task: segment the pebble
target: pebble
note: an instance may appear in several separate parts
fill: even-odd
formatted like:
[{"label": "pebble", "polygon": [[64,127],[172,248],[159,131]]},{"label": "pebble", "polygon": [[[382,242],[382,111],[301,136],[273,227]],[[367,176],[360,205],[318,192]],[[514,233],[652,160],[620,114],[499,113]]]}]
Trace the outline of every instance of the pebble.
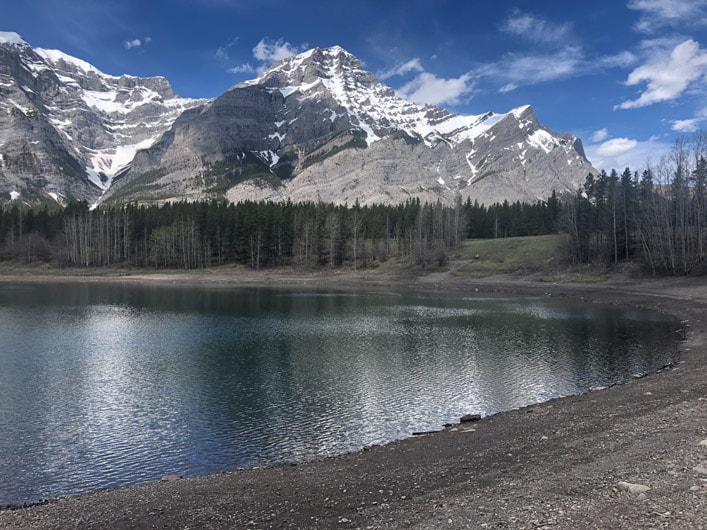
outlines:
[{"label": "pebble", "polygon": [[631,483],[622,481],[617,484],[618,489],[623,491],[627,491],[633,494],[641,494],[646,492],[650,490],[650,487],[644,485]]},{"label": "pebble", "polygon": [[700,465],[695,467],[692,470],[698,473],[707,475],[707,467]]},{"label": "pebble", "polygon": [[707,439],[700,441],[698,445],[702,446],[707,447]]}]

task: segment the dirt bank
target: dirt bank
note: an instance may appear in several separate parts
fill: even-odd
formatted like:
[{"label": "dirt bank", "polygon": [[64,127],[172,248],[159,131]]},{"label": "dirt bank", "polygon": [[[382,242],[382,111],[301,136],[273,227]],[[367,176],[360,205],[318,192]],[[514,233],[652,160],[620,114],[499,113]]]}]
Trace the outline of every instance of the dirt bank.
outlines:
[{"label": "dirt bank", "polygon": [[[662,528],[707,529],[707,379],[705,323],[707,316],[707,279],[635,280],[617,277],[602,284],[556,284],[525,278],[500,277],[474,282],[445,273],[402,279],[382,275],[253,273],[234,276],[223,271],[215,274],[112,276],[113,281],[209,282],[214,284],[391,285],[516,294],[537,294],[583,298],[589,302],[657,309],[681,318],[687,332],[680,363],[655,375],[637,379],[625,385],[583,395],[554,400],[435,433],[352,454],[303,465],[233,471],[211,476],[155,483],[55,500],[43,505],[0,511],[0,528],[372,528]],[[5,281],[28,280],[26,276],[14,276]]]}]

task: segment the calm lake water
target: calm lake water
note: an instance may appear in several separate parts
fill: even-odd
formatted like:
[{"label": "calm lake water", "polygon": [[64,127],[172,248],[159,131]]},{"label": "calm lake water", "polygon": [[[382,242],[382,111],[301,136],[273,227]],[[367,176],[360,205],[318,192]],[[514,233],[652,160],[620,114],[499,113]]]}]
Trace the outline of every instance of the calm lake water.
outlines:
[{"label": "calm lake water", "polygon": [[36,501],[43,498],[157,480],[166,473],[187,476],[278,462],[300,461],[342,453],[410,436],[412,432],[437,429],[467,413],[491,414],[560,396],[586,391],[590,386],[614,384],[656,369],[675,359],[677,346],[676,322],[657,314],[536,298],[483,298],[469,294],[240,288],[187,288],[122,284],[29,284],[0,286],[0,505]]}]

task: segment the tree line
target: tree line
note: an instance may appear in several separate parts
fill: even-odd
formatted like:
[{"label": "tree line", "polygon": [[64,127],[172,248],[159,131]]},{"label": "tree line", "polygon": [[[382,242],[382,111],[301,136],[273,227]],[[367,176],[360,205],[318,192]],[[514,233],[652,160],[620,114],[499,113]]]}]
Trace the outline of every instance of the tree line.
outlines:
[{"label": "tree line", "polygon": [[612,266],[625,259],[637,260],[651,273],[665,275],[704,274],[707,270],[705,251],[707,237],[707,134],[697,133],[690,137],[679,138],[675,143],[671,153],[654,166],[648,164],[640,173],[626,168],[620,175],[614,170],[596,175],[589,174],[583,187],[576,195],[563,203],[563,212],[558,221],[558,229],[569,235],[567,253],[569,260],[576,263],[601,262]]},{"label": "tree line", "polygon": [[530,204],[506,202],[488,207],[469,201],[449,206],[411,200],[397,206],[367,205],[340,206],[322,203],[300,203],[246,202],[235,204],[215,201],[196,203],[181,202],[161,205],[90,208],[86,202],[73,203],[64,208],[31,209],[16,204],[6,205],[0,216],[0,259],[28,262],[55,261],[61,266],[89,267],[123,265],[142,267],[190,269],[230,263],[245,264],[255,269],[288,265],[304,268],[350,266],[356,269],[394,257],[424,268],[433,263],[444,263],[465,237],[501,237],[553,233],[560,202],[554,195],[550,200]]}]

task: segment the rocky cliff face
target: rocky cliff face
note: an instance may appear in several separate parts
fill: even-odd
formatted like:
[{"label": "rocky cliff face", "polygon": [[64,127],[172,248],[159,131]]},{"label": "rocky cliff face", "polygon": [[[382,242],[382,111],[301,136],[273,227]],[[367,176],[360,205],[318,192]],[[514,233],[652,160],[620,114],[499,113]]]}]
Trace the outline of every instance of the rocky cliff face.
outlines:
[{"label": "rocky cliff face", "polygon": [[416,105],[402,99],[363,68],[358,60],[340,47],[312,50],[281,61],[252,81],[239,84],[203,108],[183,114],[157,143],[137,154],[128,173],[117,181],[106,194],[107,201],[123,202],[137,200],[166,201],[182,199],[194,200],[225,196],[229,201],[262,200],[324,201],[338,203],[398,203],[410,198],[451,203],[460,198],[488,204],[505,200],[532,201],[545,198],[553,192],[575,191],[593,168],[586,158],[579,140],[568,134],[556,134],[540,124],[529,105],[504,114],[487,113],[475,116],[456,115],[438,107]]},{"label": "rocky cliff face", "polygon": [[16,34],[0,32],[0,203],[11,199],[34,203],[52,200],[62,203],[73,198],[95,202],[110,185],[114,177],[126,168],[138,149],[150,146],[184,110],[205,103],[176,97],[166,79],[159,77],[146,79],[125,75],[118,77],[104,74],[89,64],[55,50],[34,49]]}]

